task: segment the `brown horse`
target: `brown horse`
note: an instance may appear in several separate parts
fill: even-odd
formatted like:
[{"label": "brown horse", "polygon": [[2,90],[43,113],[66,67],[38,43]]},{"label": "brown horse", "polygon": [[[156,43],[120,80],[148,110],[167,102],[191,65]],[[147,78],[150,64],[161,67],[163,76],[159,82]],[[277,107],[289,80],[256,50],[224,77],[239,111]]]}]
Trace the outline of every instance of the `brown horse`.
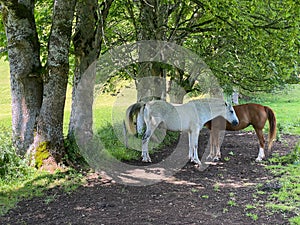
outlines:
[{"label": "brown horse", "polygon": [[237,126],[233,126],[222,118],[218,117],[206,123],[205,126],[212,131],[210,131],[210,155],[207,157],[217,161],[221,158],[220,147],[219,134],[220,130],[224,130],[226,125],[226,130],[233,131],[241,130],[251,125],[252,125],[255,130],[257,136],[259,140],[260,147],[258,156],[255,161],[260,161],[265,158],[264,148],[265,142],[263,131],[267,118],[269,122],[268,147],[268,151],[270,151],[274,140],[276,136],[276,118],[274,113],[272,109],[266,106],[258,104],[252,103],[247,104],[237,105],[233,107],[239,120],[239,124]]}]

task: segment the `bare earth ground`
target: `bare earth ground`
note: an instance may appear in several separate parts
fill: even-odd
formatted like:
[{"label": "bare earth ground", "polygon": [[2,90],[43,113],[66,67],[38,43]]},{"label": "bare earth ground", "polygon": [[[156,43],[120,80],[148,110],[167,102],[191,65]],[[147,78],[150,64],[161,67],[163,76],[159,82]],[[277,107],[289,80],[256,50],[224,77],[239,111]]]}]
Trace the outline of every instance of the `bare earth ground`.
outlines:
[{"label": "bare earth ground", "polygon": [[[265,208],[268,198],[276,189],[264,189],[266,182],[274,182],[274,177],[265,168],[264,163],[254,163],[258,152],[258,142],[256,136],[251,132],[227,132],[222,147],[222,161],[201,172],[191,163],[187,163],[173,178],[149,186],[132,186],[115,183],[95,176],[90,178],[87,185],[82,186],[70,194],[65,193],[57,187],[48,191],[47,196],[54,196],[54,200],[49,202],[45,201],[46,197],[37,197],[30,200],[23,200],[17,206],[0,219],[0,224],[130,224],[144,225],[149,224],[228,224],[288,224],[288,218],[295,216],[291,213],[274,212]],[[299,139],[299,136],[282,135],[282,142],[274,142],[273,151],[282,154],[288,153]],[[207,143],[208,135],[205,129],[200,135],[200,150]],[[170,151],[173,146],[169,146],[164,152]],[[250,206],[256,206],[252,210]]]}]

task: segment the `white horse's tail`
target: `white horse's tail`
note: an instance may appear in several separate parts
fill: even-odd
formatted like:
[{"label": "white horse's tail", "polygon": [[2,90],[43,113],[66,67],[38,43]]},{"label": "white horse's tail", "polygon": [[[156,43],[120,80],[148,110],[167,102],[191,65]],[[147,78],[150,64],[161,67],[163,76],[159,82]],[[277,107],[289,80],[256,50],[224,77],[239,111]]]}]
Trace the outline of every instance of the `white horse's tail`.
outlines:
[{"label": "white horse's tail", "polygon": [[136,117],[137,122],[137,126],[139,127],[143,126],[143,122],[144,122],[143,118],[140,114],[141,110],[143,111],[145,106],[145,103],[143,102],[138,102],[128,107],[127,111],[126,109],[126,114],[124,122],[129,133],[134,135],[135,133],[136,135],[137,131],[134,121],[134,117]]}]

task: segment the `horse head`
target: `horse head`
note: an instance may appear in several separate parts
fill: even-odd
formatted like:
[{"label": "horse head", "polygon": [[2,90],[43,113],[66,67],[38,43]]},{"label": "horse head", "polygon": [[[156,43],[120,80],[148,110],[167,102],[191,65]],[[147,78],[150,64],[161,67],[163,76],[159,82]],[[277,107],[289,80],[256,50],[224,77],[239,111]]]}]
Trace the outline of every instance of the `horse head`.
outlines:
[{"label": "horse head", "polygon": [[226,110],[226,120],[232,124],[233,126],[237,126],[239,124],[239,120],[232,105],[225,102]]}]

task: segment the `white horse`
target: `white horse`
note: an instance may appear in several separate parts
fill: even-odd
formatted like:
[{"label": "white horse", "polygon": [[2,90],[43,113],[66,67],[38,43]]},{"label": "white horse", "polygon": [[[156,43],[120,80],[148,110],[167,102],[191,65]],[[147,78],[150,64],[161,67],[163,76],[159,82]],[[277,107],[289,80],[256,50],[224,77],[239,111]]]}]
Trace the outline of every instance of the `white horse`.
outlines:
[{"label": "white horse", "polygon": [[189,141],[189,159],[197,164],[201,164],[198,155],[198,141],[199,133],[205,123],[219,116],[224,117],[229,122],[236,126],[239,122],[238,119],[232,106],[227,104],[223,100],[214,98],[212,99],[204,99],[194,100],[184,104],[171,104],[161,100],[150,101],[146,103],[142,102],[139,102],[129,106],[126,112],[125,125],[130,133],[135,134],[136,131],[133,119],[135,115],[137,119],[137,129],[140,134],[143,127],[142,122],[146,123],[146,130],[142,139],[142,161],[147,162],[152,162],[148,152],[148,143],[156,128],[159,126],[171,131],[180,131],[188,133]]}]

